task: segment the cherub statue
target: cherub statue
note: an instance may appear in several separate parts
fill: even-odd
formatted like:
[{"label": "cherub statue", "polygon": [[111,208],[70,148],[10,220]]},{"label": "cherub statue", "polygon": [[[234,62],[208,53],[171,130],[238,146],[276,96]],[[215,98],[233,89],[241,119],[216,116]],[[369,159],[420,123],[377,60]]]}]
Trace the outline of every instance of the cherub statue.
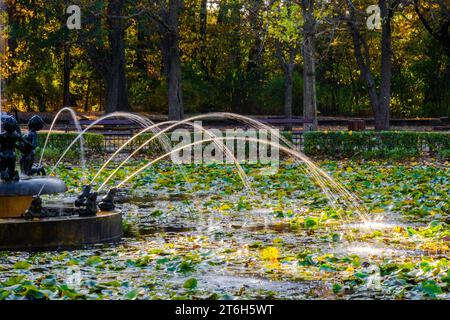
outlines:
[{"label": "cherub statue", "polygon": [[[16,155],[15,150],[16,148],[20,150],[25,147],[31,147],[31,144],[23,138],[21,134],[17,130],[18,124],[15,118],[11,116],[7,116],[2,118],[2,129],[4,129],[4,132],[0,133],[0,176],[2,180],[7,181],[19,181],[19,173],[15,170],[16,164]],[[18,145],[18,141],[20,144]]]},{"label": "cherub statue", "polygon": [[22,156],[20,162],[21,172],[29,176],[36,175],[46,175],[45,169],[41,166],[34,166],[35,156],[35,150],[38,145],[38,131],[42,130],[44,126],[44,122],[41,117],[36,115],[29,119],[28,126],[28,133],[23,138],[29,143],[22,146]]}]

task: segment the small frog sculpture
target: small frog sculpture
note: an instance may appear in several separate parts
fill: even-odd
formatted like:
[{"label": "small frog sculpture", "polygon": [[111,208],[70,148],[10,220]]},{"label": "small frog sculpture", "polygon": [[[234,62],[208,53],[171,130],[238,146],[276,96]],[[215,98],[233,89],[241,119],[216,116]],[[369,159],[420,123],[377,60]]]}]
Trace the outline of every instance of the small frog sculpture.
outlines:
[{"label": "small frog sculpture", "polygon": [[79,215],[84,217],[89,216],[94,216],[96,215],[98,211],[97,200],[97,196],[98,196],[97,192],[92,192],[92,186],[90,185],[85,185],[82,192],[75,201],[75,206],[76,208],[77,206]]}]

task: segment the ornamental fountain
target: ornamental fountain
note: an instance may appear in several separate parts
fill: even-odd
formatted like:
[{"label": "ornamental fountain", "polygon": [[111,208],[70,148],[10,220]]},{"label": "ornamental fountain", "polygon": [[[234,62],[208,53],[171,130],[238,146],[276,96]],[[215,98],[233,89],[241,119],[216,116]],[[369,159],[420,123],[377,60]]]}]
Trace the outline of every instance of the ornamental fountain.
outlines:
[{"label": "ornamental fountain", "polygon": [[[177,122],[168,121],[156,124],[136,114],[118,112],[105,115],[96,120],[83,130],[77,125],[78,134],[48,172],[42,164],[42,158],[55,122],[63,111],[69,111],[77,124],[76,112],[69,108],[65,108],[57,113],[48,133],[39,162],[35,163],[35,152],[37,145],[37,132],[43,128],[43,120],[36,116],[32,117],[28,124],[28,134],[22,134],[15,118],[11,116],[2,116],[0,142],[0,250],[15,250],[19,249],[32,250],[76,248],[86,245],[120,240],[122,236],[122,214],[115,209],[114,199],[118,189],[126,188],[128,182],[156,163],[184,149],[207,143],[213,143],[224,150],[226,155],[230,154],[234,160],[234,164],[246,190],[252,195],[253,191],[246,175],[233,153],[224,146],[228,138],[218,137],[211,132],[201,128],[206,136],[199,141],[177,148],[173,147],[165,134],[180,126],[187,125],[197,128],[195,121],[209,118],[232,119],[252,128],[268,130],[272,128],[254,119],[236,114],[222,113],[214,113],[196,116]],[[137,123],[143,129],[128,140],[104,163],[90,182],[84,177],[86,184],[78,197],[74,200],[64,194],[68,189],[60,179],[53,177],[56,170],[72,147],[79,141],[83,170],[86,175],[83,143],[83,135],[94,126],[104,120],[113,117],[124,117]],[[257,138],[253,139],[242,138],[244,141],[262,143],[286,154],[294,159],[295,163],[302,164],[299,168],[323,190],[333,208],[344,208],[357,215],[363,220],[367,221],[367,212],[359,199],[331,177],[301,152],[297,152],[288,140],[275,131],[274,133],[280,143]],[[121,167],[146,146],[156,139],[164,149],[164,154],[156,158],[146,159],[146,163],[118,182],[112,179]],[[114,158],[128,145],[144,134],[151,131],[151,136],[142,143],[98,186],[96,180]],[[61,194],[65,195],[51,198],[60,202],[55,206],[44,206],[40,195],[50,195]],[[109,182],[116,183],[98,203],[98,194],[104,190]],[[21,174],[16,171],[16,149],[21,152],[20,164]],[[176,164],[189,184],[182,165]]]},{"label": "ornamental fountain", "polygon": [[[97,193],[91,191],[90,186],[86,186],[73,205],[61,204],[49,207],[44,206],[40,195],[56,195],[65,193],[67,188],[63,181],[58,178],[46,176],[46,171],[43,165],[35,164],[35,151],[38,145],[38,131],[44,128],[44,121],[38,116],[33,116],[28,123],[28,134],[22,134],[17,121],[13,116],[1,114],[0,151],[0,250],[37,250],[74,248],[86,245],[120,240],[122,236],[122,221],[121,214],[115,210],[114,197],[116,190],[112,189],[101,202],[97,205]],[[16,168],[17,156],[16,150],[20,151],[20,175]]]}]

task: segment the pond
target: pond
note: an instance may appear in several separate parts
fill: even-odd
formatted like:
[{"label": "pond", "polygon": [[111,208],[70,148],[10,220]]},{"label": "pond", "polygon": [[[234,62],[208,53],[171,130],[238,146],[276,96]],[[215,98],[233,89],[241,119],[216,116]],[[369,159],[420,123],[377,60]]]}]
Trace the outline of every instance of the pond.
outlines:
[{"label": "pond", "polygon": [[[184,166],[189,178],[187,183],[176,166],[164,162],[148,169],[120,190],[116,206],[123,212],[125,237],[119,244],[93,246],[83,250],[33,253],[13,252],[0,252],[0,299],[294,299],[388,299],[449,298],[449,253],[450,171],[448,163],[436,162],[319,161],[319,166],[362,199],[369,212],[369,221],[364,221],[356,214],[331,206],[326,196],[296,164],[285,161],[276,175],[261,175],[259,165],[245,165],[244,169],[255,190],[254,195],[244,189],[233,167],[214,165]],[[71,187],[80,186],[81,168],[66,164],[59,168],[58,175]],[[141,163],[137,161],[118,171],[117,182],[121,180]],[[92,167],[88,170],[90,179],[99,169]],[[108,176],[109,168],[99,180]],[[74,198],[79,190],[73,190]]]}]

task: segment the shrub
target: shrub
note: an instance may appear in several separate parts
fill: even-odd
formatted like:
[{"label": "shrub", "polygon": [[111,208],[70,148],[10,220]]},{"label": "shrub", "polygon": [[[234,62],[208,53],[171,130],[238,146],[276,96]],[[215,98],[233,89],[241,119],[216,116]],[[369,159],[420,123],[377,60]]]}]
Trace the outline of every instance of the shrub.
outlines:
[{"label": "shrub", "polygon": [[391,131],[379,132],[372,131],[356,132],[342,132],[307,132],[304,136],[304,145],[305,153],[309,155],[322,155],[334,157],[379,158],[401,159],[405,157],[415,157],[427,152],[437,155],[450,148],[450,134],[446,133],[406,132]]},{"label": "shrub", "polygon": [[439,154],[442,158],[446,160],[450,160],[450,149],[443,149],[445,150],[441,150],[439,153]]},{"label": "shrub", "polygon": [[[58,160],[63,153],[78,135],[77,133],[51,133],[50,136],[47,147],[44,154],[44,159],[54,161]],[[104,138],[102,134],[89,133],[83,134],[85,150],[92,153],[100,153],[104,151]],[[66,154],[66,159],[77,159],[79,155],[80,142],[78,141]],[[39,157],[47,137],[47,133],[39,133],[39,145],[36,152]]]},{"label": "shrub", "polygon": [[[153,140],[144,147],[142,151],[147,154],[150,155],[159,153],[163,151],[164,150],[163,146],[160,142],[163,138],[164,140],[164,135],[160,135],[159,137]],[[140,147],[140,146],[153,137],[153,133],[145,133],[133,140],[132,147],[133,151]],[[170,144],[170,135],[167,134],[168,138]]]}]

